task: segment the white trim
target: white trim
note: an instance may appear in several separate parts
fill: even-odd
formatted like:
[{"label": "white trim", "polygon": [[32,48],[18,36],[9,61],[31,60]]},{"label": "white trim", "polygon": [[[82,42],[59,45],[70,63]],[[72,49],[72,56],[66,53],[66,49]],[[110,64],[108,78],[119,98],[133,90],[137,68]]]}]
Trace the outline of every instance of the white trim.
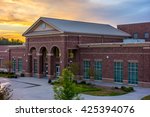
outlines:
[{"label": "white trim", "polygon": [[128,54],[126,55],[130,54],[128,55],[132,54],[130,55],[137,54],[145,54],[143,55],[147,54],[145,55],[150,55],[150,53],[100,53],[88,52],[81,52],[80,55],[85,54],[89,54],[87,55],[92,54],[101,54],[99,55],[104,54],[108,54],[106,55],[115,54]]},{"label": "white trim", "polygon": [[128,62],[138,63],[140,61],[136,60],[128,60]]},{"label": "white trim", "polygon": [[114,58],[114,62],[123,62],[123,60],[115,59]]}]

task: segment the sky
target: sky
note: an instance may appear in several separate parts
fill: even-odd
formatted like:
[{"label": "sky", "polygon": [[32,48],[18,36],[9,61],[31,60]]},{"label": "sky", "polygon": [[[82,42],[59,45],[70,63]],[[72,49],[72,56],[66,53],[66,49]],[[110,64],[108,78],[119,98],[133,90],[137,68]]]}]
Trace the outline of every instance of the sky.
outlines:
[{"label": "sky", "polygon": [[24,31],[28,28],[40,17],[47,17],[64,19],[73,20],[84,21],[100,23],[109,24],[115,27],[116,27],[117,24],[125,24],[143,22],[150,22],[150,0],[0,0],[0,37],[4,37],[18,39],[23,39],[25,38],[21,36]]}]

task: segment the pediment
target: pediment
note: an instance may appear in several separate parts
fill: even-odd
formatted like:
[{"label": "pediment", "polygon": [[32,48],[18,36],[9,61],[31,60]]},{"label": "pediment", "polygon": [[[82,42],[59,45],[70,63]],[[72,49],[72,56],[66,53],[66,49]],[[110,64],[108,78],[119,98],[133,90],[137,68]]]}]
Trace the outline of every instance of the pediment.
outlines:
[{"label": "pediment", "polygon": [[64,32],[52,23],[47,21],[44,21],[42,17],[40,18],[30,27],[23,33],[23,36],[27,36],[25,37],[30,36],[36,36],[43,35],[58,34],[62,33]]},{"label": "pediment", "polygon": [[44,22],[40,22],[38,25],[33,28],[31,32],[44,31],[59,31],[57,30],[51,26],[47,24]]}]

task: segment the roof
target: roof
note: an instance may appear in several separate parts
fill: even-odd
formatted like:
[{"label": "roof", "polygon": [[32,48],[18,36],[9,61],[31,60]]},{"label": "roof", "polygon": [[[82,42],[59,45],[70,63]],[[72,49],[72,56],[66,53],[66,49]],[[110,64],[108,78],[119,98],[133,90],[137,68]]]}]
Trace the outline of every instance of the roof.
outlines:
[{"label": "roof", "polygon": [[8,52],[6,51],[10,48],[14,48],[16,47],[19,48],[17,47],[22,48],[23,47],[24,49],[25,45],[0,45],[0,52]]},{"label": "roof", "polygon": [[23,36],[28,36],[30,32],[33,28],[35,26],[41,21],[45,22],[46,23],[51,26],[52,26],[59,31],[61,32],[59,33],[74,33],[85,34],[100,35],[117,36],[130,37],[130,34],[127,33],[122,31],[115,28],[110,25],[106,24],[102,24],[86,22],[77,21],[67,20],[60,19],[48,18],[42,17],[38,19],[24,34],[23,32]]}]

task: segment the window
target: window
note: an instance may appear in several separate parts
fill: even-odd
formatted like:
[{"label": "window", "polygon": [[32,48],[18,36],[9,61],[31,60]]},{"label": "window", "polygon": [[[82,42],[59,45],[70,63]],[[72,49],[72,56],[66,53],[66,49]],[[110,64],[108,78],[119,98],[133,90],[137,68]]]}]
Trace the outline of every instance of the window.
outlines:
[{"label": "window", "polygon": [[94,67],[95,73],[94,77],[96,81],[97,80],[102,80],[102,62],[100,61],[95,61]]},{"label": "window", "polygon": [[129,62],[128,65],[128,83],[131,84],[138,84],[138,63],[133,62]]},{"label": "window", "polygon": [[122,83],[123,81],[123,62],[114,62],[114,81],[117,82]]},{"label": "window", "polygon": [[137,39],[138,37],[138,33],[134,33],[133,36],[133,38]]},{"label": "window", "polygon": [[22,58],[18,58],[18,72],[22,72]]},{"label": "window", "polygon": [[34,73],[37,73],[37,59],[34,59]]},{"label": "window", "polygon": [[12,59],[12,71],[15,72],[16,72],[16,60],[14,59]]},{"label": "window", "polygon": [[2,66],[2,59],[0,59],[0,69]]},{"label": "window", "polygon": [[88,60],[84,60],[83,64],[84,62],[84,79],[90,79],[89,71],[90,69],[90,61]]},{"label": "window", "polygon": [[68,50],[69,56],[69,58],[74,58],[74,55],[75,51],[71,49]]},{"label": "window", "polygon": [[43,23],[39,26],[43,29],[47,28],[46,27],[46,24],[44,23]]},{"label": "window", "polygon": [[149,33],[147,32],[145,33],[144,34],[144,38],[147,39],[149,38]]}]

